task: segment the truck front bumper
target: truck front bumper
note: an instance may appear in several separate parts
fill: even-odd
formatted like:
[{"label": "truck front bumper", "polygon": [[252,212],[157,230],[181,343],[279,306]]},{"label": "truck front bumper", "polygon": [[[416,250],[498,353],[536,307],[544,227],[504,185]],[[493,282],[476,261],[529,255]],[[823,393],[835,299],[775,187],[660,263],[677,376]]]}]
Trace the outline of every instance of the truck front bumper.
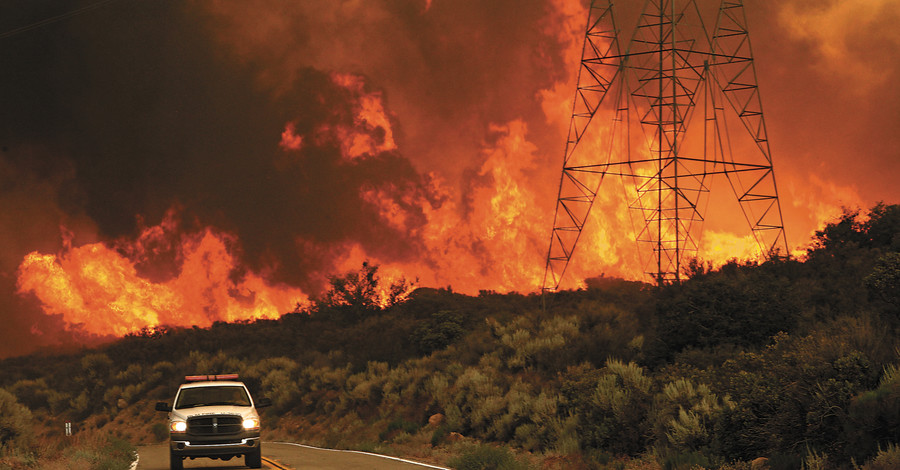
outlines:
[{"label": "truck front bumper", "polygon": [[178,440],[174,440],[170,441],[170,448],[175,455],[186,457],[198,457],[231,456],[244,455],[260,447],[260,437],[250,437],[248,438],[242,438],[233,442],[219,442],[213,443],[200,441]]}]

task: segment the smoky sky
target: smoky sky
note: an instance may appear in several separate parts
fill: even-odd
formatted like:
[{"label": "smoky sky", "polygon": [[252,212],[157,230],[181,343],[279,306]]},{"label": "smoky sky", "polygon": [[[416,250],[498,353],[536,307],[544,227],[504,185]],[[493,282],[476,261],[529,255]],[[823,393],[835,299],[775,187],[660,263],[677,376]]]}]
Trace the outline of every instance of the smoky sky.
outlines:
[{"label": "smoky sky", "polygon": [[[122,1],[0,40],[0,53],[8,61],[0,73],[0,140],[3,162],[3,251],[4,317],[16,319],[6,331],[21,336],[39,315],[12,294],[16,269],[23,256],[32,250],[59,251],[62,225],[76,233],[75,244],[136,236],[142,221],[155,225],[172,206],[178,207],[183,227],[211,225],[237,235],[246,268],[275,267],[274,280],[300,286],[311,293],[320,289],[325,279],[308,275],[328,265],[327,257],[296,248],[298,238],[320,244],[360,239],[373,250],[401,259],[415,253],[415,242],[379,225],[376,213],[358,200],[361,186],[381,187],[388,179],[395,185],[417,186],[420,178],[407,159],[387,152],[351,163],[341,159],[339,146],[332,141],[310,146],[299,161],[284,163],[284,152],[277,146],[286,122],[292,122],[300,134],[323,124],[353,125],[352,95],[332,82],[329,72],[303,66],[276,97],[258,85],[255,69],[228,63],[219,43],[207,36],[202,15],[178,2]],[[2,31],[75,9],[68,2],[22,2],[13,9],[22,14],[4,21]],[[166,272],[147,265],[145,274],[165,276]],[[39,345],[41,337],[25,339]]]},{"label": "smoky sky", "polygon": [[[185,230],[210,226],[237,235],[243,265],[250,269],[272,268],[272,280],[292,284],[314,294],[322,290],[334,253],[346,240],[359,243],[370,253],[398,260],[420,257],[420,239],[382,222],[375,208],[360,201],[362,188],[415,191],[437,207],[445,201],[427,191],[426,174],[434,171],[459,190],[462,206],[491,136],[490,125],[522,119],[542,161],[537,171],[549,174],[547,208],[552,210],[565,137],[543,108],[540,93],[573,78],[566,64],[563,26],[572,10],[564,0],[504,1],[397,0],[371,1],[118,1],[4,0],[0,20],[0,224],[0,316],[14,326],[2,332],[3,356],[60,341],[61,322],[14,295],[16,270],[24,255],[35,250],[52,253],[62,249],[61,225],[72,232],[75,244],[135,237],[143,224],[154,225],[174,206]],[[900,94],[890,85],[898,79],[900,40],[890,19],[900,19],[895,3],[887,0],[868,3],[860,1],[747,2],[748,18],[782,199],[805,194],[811,181],[821,181],[822,193],[843,188],[852,196],[845,203],[897,202]],[[364,91],[381,94],[398,147],[352,161],[342,157],[339,142],[308,140],[302,152],[291,154],[278,146],[286,123],[293,123],[298,134],[312,135],[323,126],[354,125],[354,91],[334,84],[334,72],[364,77]],[[804,217],[809,204],[782,203],[786,216]],[[144,275],[164,277],[175,270],[146,265]],[[856,23],[842,12],[844,3],[864,12]],[[409,217],[406,224],[424,224],[422,217]],[[51,17],[57,20],[21,30]],[[583,18],[571,21],[583,32]],[[635,15],[633,4],[622,16]]]},{"label": "smoky sky", "polygon": [[[386,178],[414,183],[417,176],[405,159],[387,153],[352,165],[341,161],[336,146],[323,145],[307,152],[301,163],[276,169],[274,162],[283,153],[277,146],[286,121],[294,122],[299,133],[324,123],[352,123],[347,92],[334,85],[326,72],[305,67],[293,76],[290,88],[281,92],[277,99],[256,85],[254,70],[227,64],[218,44],[203,35],[202,21],[179,2],[120,2],[51,26],[7,39],[2,46],[15,57],[14,65],[4,71],[2,143],[11,162],[38,173],[71,167],[56,200],[65,213],[82,213],[96,224],[101,240],[134,234],[138,215],[155,222],[175,203],[185,208],[185,216],[238,234],[251,266],[266,252],[275,251],[285,271],[282,280],[298,283],[304,266],[292,247],[295,237],[329,241],[352,237],[386,240],[358,202],[358,189],[364,184],[378,185]],[[36,145],[43,149],[40,162],[23,152]],[[386,246],[402,257],[403,248]]]}]

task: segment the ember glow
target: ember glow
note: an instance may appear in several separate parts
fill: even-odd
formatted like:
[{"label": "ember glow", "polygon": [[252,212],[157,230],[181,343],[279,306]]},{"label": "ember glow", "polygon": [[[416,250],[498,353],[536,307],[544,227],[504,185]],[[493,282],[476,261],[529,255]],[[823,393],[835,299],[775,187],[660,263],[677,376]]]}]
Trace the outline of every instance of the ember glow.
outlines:
[{"label": "ember glow", "polygon": [[[587,1],[575,0],[463,2],[436,0],[350,2],[249,0],[242,2],[113,2],[74,17],[25,30],[0,40],[0,51],[7,60],[0,90],[4,126],[0,131],[0,303],[8,327],[0,335],[0,357],[69,341],[76,332],[118,336],[157,325],[206,326],[213,322],[276,317],[324,293],[330,276],[358,270],[364,260],[377,265],[385,282],[404,278],[424,287],[449,287],[458,292],[536,292],[542,281],[585,25]],[[813,232],[848,208],[897,202],[900,92],[893,85],[900,74],[900,34],[888,19],[900,19],[900,11],[881,0],[877,12],[859,1],[813,9],[801,0],[745,5],[789,246],[801,255]],[[562,286],[575,289],[600,274],[649,281],[643,270],[651,252],[634,242],[641,215],[627,208],[636,198],[631,182],[605,180]],[[698,255],[713,264],[756,255],[756,246],[724,180],[713,188]],[[21,2],[0,20],[0,34],[64,12],[39,2]],[[639,2],[622,2],[618,22],[635,21]],[[597,128],[593,146],[610,148],[609,128]]]},{"label": "ember glow", "polygon": [[[365,92],[364,87],[365,83],[363,77],[350,74],[332,74],[331,78],[334,83],[349,92],[354,98],[352,112],[352,124],[332,126],[324,125],[317,129],[317,135],[319,139],[333,139],[340,147],[345,159],[354,159],[391,151],[397,149],[389,120],[385,112],[380,92]],[[285,133],[293,129],[293,123],[287,123]]]}]

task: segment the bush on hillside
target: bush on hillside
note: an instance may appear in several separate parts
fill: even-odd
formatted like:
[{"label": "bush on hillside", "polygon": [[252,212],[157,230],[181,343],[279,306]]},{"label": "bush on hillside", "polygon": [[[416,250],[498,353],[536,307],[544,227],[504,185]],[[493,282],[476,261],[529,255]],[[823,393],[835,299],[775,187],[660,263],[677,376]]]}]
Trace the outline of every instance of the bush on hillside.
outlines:
[{"label": "bush on hillside", "polygon": [[893,365],[889,365],[885,369],[879,384],[875,389],[865,391],[853,397],[846,411],[846,418],[844,424],[844,435],[842,440],[846,440],[849,456],[858,461],[862,461],[874,455],[882,446],[900,443],[900,369]]},{"label": "bush on hillside", "polygon": [[732,261],[717,271],[697,276],[682,284],[667,286],[661,290],[658,298],[657,313],[659,324],[659,336],[666,349],[658,352],[670,357],[687,348],[709,348],[724,345],[736,345],[747,348],[759,347],[766,344],[771,337],[781,332],[792,332],[797,324],[800,308],[795,303],[796,298],[789,278],[779,275],[782,270],[788,269],[796,261],[772,261],[760,266],[750,263],[742,264]]},{"label": "bush on hillside", "polygon": [[32,415],[29,409],[19,403],[13,394],[4,389],[0,389],[0,457],[10,453],[18,453],[27,452],[33,443],[32,422]]},{"label": "bush on hillside", "polygon": [[484,445],[479,445],[465,451],[460,455],[451,459],[448,463],[452,468],[459,470],[527,470],[531,468],[528,464],[517,460],[507,448]]},{"label": "bush on hillside", "polygon": [[600,449],[618,454],[637,455],[646,449],[648,430],[647,418],[651,402],[651,380],[644,373],[644,369],[633,363],[624,363],[610,358],[603,369],[596,370],[586,364],[567,370],[566,380],[562,385],[561,391],[564,401],[561,405],[563,413],[578,416],[577,428],[583,450]]},{"label": "bush on hillside", "polygon": [[720,399],[706,384],[695,385],[692,381],[683,378],[666,384],[659,393],[654,396],[652,409],[649,415],[651,431],[655,442],[654,447],[659,454],[694,452],[711,455],[715,427],[723,411],[731,409],[734,405],[728,396]]},{"label": "bush on hillside", "polygon": [[894,444],[888,444],[883,450],[880,447],[875,457],[869,462],[863,466],[862,466],[860,470],[895,470],[900,467],[900,445]]},{"label": "bush on hillside", "polygon": [[412,340],[421,354],[427,355],[435,351],[444,349],[461,337],[464,333],[462,315],[455,312],[445,310],[441,310],[433,314],[426,320],[421,322],[412,335]]},{"label": "bush on hillside", "polygon": [[878,374],[864,355],[825,335],[820,335],[796,338],[783,334],[777,337],[775,343],[757,353],[745,352],[717,367],[708,369],[704,374],[718,392],[730,395],[735,404],[733,408],[725,409],[716,427],[716,453],[731,458],[746,460],[769,454],[802,455],[808,447],[822,451],[841,461],[848,461],[846,442],[834,438],[841,435],[845,424],[845,413],[854,395],[868,389],[876,383]]}]

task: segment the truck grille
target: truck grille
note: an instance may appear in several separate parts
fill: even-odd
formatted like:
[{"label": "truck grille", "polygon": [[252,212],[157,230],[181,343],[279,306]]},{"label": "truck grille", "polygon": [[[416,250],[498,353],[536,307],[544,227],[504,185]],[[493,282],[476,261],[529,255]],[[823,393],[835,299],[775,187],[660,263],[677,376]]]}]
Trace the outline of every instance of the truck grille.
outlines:
[{"label": "truck grille", "polygon": [[210,416],[193,417],[188,419],[188,432],[194,435],[209,436],[234,434],[239,433],[242,429],[242,420],[240,416],[226,415],[216,415]]}]

